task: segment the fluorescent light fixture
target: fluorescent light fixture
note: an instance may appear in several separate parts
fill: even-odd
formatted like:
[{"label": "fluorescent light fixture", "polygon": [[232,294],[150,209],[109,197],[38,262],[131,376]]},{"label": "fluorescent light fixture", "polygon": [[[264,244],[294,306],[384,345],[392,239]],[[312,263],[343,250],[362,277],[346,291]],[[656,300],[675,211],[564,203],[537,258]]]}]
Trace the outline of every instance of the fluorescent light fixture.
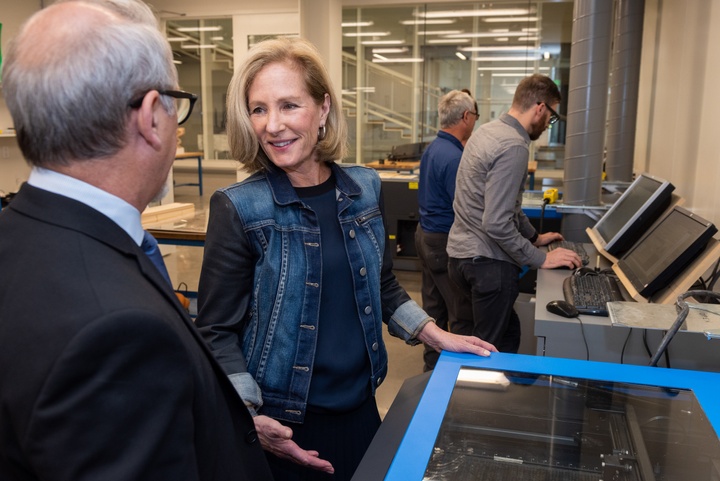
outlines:
[{"label": "fluorescent light fixture", "polygon": [[492,73],[491,76],[494,77],[524,77],[531,74],[527,74],[520,72],[517,73]]},{"label": "fluorescent light fixture", "polygon": [[417,34],[420,35],[446,35],[459,34],[463,33],[463,30],[439,30],[435,31],[429,30],[431,31],[418,31]]},{"label": "fluorescent light fixture", "polygon": [[190,39],[190,37],[182,36],[180,37],[168,37],[167,40],[169,42],[180,42],[185,41]]},{"label": "fluorescent light fixture", "polygon": [[464,38],[455,38],[451,39],[431,39],[426,41],[427,44],[448,44],[455,45],[459,44],[470,43],[470,39]]},{"label": "fluorescent light fixture", "polygon": [[397,48],[373,48],[371,52],[381,54],[396,53],[404,53],[408,52],[409,49],[406,47],[401,47]]},{"label": "fluorescent light fixture", "polygon": [[214,36],[209,38],[211,39],[209,40],[214,41],[220,41],[224,40],[224,37],[222,36]]},{"label": "fluorescent light fixture", "polygon": [[400,45],[404,44],[404,40],[368,40],[360,42],[363,45],[379,45],[377,46],[384,45]]},{"label": "fluorescent light fixture", "polygon": [[472,57],[471,60],[477,62],[483,62],[506,61],[532,61],[539,60],[542,58],[538,55],[533,56],[501,56],[493,57],[495,56],[477,57]]},{"label": "fluorescent light fixture", "polygon": [[477,32],[473,33],[453,34],[447,35],[447,38],[453,38],[457,37],[468,38],[484,38],[507,37],[520,37],[527,36],[527,32],[521,32],[505,32],[501,33],[489,32]]},{"label": "fluorescent light fixture", "polygon": [[414,25],[443,25],[452,24],[456,22],[456,20],[450,19],[425,19],[421,20],[406,20],[398,22],[403,25],[409,26]]},{"label": "fluorescent light fixture", "polygon": [[493,17],[483,18],[482,21],[490,23],[498,23],[519,22],[537,22],[538,20],[537,16],[532,17],[528,16],[529,17]]},{"label": "fluorescent light fixture", "polygon": [[541,71],[548,71],[551,69],[548,67],[540,67],[537,69],[526,67],[502,67],[496,66],[498,67],[478,67],[477,70],[480,71],[520,71],[527,72],[527,76],[528,75],[536,70]]},{"label": "fluorescent light fixture", "polygon": [[343,22],[341,23],[341,27],[365,27],[374,25],[374,21],[358,21],[356,22]]},{"label": "fluorescent light fixture", "polygon": [[376,37],[387,36],[391,34],[391,32],[387,31],[383,32],[346,32],[342,34],[343,36],[348,37]]},{"label": "fluorescent light fixture", "polygon": [[373,63],[419,63],[424,62],[424,58],[395,58],[379,59],[375,58],[377,59],[373,59]]},{"label": "fluorescent light fixture", "polygon": [[466,52],[495,52],[493,51],[502,52],[519,52],[534,53],[538,53],[538,49],[529,48],[522,46],[504,46],[482,47],[474,47],[464,47],[460,48],[461,51]]},{"label": "fluorescent light fixture", "polygon": [[530,33],[538,33],[539,29],[540,28],[534,27],[527,27],[521,29],[522,31]]},{"label": "fluorescent light fixture", "polygon": [[509,37],[498,37],[494,39],[496,40],[494,41],[503,42],[507,42],[509,41]]},{"label": "fluorescent light fixture", "polygon": [[177,28],[178,31],[183,32],[205,32],[220,31],[222,30],[222,26],[208,26],[206,27],[183,27]]},{"label": "fluorescent light fixture", "polygon": [[540,38],[537,36],[529,36],[525,37],[518,37],[517,40],[523,42],[521,41],[530,42],[534,42],[538,40]]},{"label": "fluorescent light fixture", "polygon": [[465,55],[458,51],[456,51],[455,54],[457,57],[464,61],[468,59],[467,58]]},{"label": "fluorescent light fixture", "polygon": [[383,60],[388,60],[387,58],[379,54],[375,53],[373,53],[373,57],[376,59]]},{"label": "fluorescent light fixture", "polygon": [[182,61],[178,60],[173,60],[174,65],[175,64],[179,64],[178,65],[183,63]]},{"label": "fluorescent light fixture", "polygon": [[499,16],[522,15],[527,15],[531,12],[527,9],[519,8],[513,9],[490,9],[468,10],[440,11],[418,13],[416,16],[426,18],[446,18],[469,17],[482,17]]},{"label": "fluorescent light fixture", "polygon": [[[489,31],[493,33],[506,33],[510,31],[509,29],[505,28],[500,28],[496,29],[490,29]],[[524,29],[523,30],[524,32]]]},{"label": "fluorescent light fixture", "polygon": [[186,49],[211,49],[216,48],[218,47],[214,44],[194,44],[196,45],[190,44],[184,44],[186,45],[181,45],[181,48]]}]

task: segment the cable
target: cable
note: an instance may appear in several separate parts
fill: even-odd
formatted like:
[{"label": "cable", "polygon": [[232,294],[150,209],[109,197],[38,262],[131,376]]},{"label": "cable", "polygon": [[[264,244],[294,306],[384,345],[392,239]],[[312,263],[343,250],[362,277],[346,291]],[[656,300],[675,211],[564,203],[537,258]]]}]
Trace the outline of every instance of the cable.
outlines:
[{"label": "cable", "polygon": [[630,328],[622,347],[620,360],[620,364],[624,364],[624,356],[627,345],[630,337],[634,329]]},{"label": "cable", "polygon": [[582,336],[583,341],[585,345],[586,353],[586,360],[590,361],[589,352],[589,348],[584,328],[584,325],[582,321],[578,315],[576,318],[578,321],[580,325]]},{"label": "cable", "polygon": [[540,217],[538,234],[542,234],[543,232],[543,225],[545,212],[545,208],[549,201],[548,199],[543,199],[543,202],[541,208],[541,212]]},{"label": "cable", "polygon": [[699,298],[697,297],[707,296],[707,298],[713,298],[720,301],[720,294],[711,291],[695,290],[690,290],[679,296],[676,302],[679,313],[671,328],[667,332],[662,340],[660,345],[650,361],[650,366],[656,367],[661,356],[666,355],[666,362],[669,362],[669,358],[666,352],[669,344],[685,321],[689,313],[690,308],[685,299],[689,297]]}]

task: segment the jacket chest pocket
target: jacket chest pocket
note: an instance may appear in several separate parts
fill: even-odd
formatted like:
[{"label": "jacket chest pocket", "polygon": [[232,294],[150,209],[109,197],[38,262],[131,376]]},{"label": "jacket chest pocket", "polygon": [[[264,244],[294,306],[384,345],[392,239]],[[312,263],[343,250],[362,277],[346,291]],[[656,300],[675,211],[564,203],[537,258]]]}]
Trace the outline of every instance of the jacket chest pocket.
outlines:
[{"label": "jacket chest pocket", "polygon": [[372,244],[376,254],[382,263],[383,254],[385,246],[385,230],[382,216],[380,210],[377,209],[361,215],[354,219],[358,229],[366,235]]}]

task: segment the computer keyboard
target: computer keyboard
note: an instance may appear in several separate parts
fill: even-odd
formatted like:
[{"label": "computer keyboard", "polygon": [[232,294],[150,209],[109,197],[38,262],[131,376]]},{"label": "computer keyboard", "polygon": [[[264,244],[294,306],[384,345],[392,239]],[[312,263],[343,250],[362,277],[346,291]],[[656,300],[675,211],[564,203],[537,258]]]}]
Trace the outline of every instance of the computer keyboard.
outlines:
[{"label": "computer keyboard", "polygon": [[575,252],[581,259],[583,266],[587,265],[589,262],[589,257],[582,243],[575,242],[562,240],[563,241],[554,241],[547,245],[549,252],[557,248],[564,248]]},{"label": "computer keyboard", "polygon": [[574,305],[580,314],[585,314],[601,316],[608,316],[607,302],[618,301],[623,301],[624,299],[616,278],[612,276],[601,273],[588,273],[584,274],[574,274],[566,278],[563,283],[563,291],[565,300]]}]

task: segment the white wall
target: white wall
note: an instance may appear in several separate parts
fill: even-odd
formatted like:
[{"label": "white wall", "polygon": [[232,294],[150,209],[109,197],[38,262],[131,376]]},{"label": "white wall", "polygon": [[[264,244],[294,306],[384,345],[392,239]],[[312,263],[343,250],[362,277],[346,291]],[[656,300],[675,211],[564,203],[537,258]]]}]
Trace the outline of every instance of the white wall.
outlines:
[{"label": "white wall", "polygon": [[717,87],[717,79],[720,72],[720,58],[715,47],[720,44],[720,31],[712,26],[720,25],[720,0],[708,0],[701,2],[672,2],[656,0],[646,0],[646,11],[638,118],[638,133],[636,144],[635,171],[646,171],[669,180],[675,185],[677,193],[685,199],[685,207],[720,226],[720,154],[718,147],[720,132],[713,117],[720,111],[720,91]]}]

